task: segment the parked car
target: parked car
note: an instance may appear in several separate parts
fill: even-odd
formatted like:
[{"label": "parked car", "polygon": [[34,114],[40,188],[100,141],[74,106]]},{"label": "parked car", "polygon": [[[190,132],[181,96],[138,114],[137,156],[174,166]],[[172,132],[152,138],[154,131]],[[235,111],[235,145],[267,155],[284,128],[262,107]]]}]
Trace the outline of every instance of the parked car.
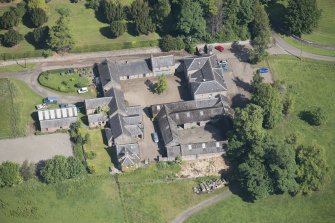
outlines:
[{"label": "parked car", "polygon": [[258,68],[258,72],[262,74],[263,73],[268,73],[269,72],[269,68],[263,67],[259,69]]},{"label": "parked car", "polygon": [[78,88],[78,92],[79,94],[88,92],[88,88],[87,87],[83,87],[79,89]]},{"label": "parked car", "polygon": [[224,46],[220,45],[216,45],[218,46],[215,46],[215,49],[221,52],[225,51],[224,50]]},{"label": "parked car", "polygon": [[52,96],[48,97],[47,97],[43,99],[43,103],[48,104],[57,104],[58,102],[58,98],[54,97],[50,97]]},{"label": "parked car", "polygon": [[39,110],[40,109],[47,108],[47,104],[43,103],[44,104],[39,104],[35,106],[37,110],[38,109]]},{"label": "parked car", "polygon": [[160,142],[159,141],[158,134],[156,132],[153,132],[152,134],[151,132],[152,140],[156,143]]}]

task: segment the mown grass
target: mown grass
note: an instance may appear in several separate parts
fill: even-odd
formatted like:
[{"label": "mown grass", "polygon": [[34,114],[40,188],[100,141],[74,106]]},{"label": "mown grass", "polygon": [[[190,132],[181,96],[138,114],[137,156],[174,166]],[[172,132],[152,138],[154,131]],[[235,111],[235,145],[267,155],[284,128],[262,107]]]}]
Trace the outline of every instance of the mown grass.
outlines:
[{"label": "mown grass", "polygon": [[[147,46],[145,42],[157,40],[159,38],[158,34],[154,33],[147,35],[136,36],[125,32],[125,34],[116,39],[112,39],[109,37],[108,24],[99,21],[96,17],[94,10],[85,8],[85,1],[80,1],[77,3],[72,3],[68,0],[53,0],[48,3],[49,9],[48,15],[49,19],[47,25],[49,26],[53,26],[60,15],[55,11],[60,8],[66,8],[70,9],[70,21],[69,25],[75,41],[75,45],[73,49],[74,52],[79,52],[111,50],[136,47]],[[35,53],[39,53],[35,50],[34,46],[29,43],[27,38],[18,45],[11,48],[0,46],[0,52],[10,54],[20,54],[21,56],[25,53],[33,55]],[[20,33],[26,36],[26,35],[33,30],[20,23],[17,28]],[[3,7],[0,12],[1,14],[10,7]],[[127,0],[123,3],[127,5],[131,3],[131,0]],[[154,42],[152,42],[153,46],[158,45]],[[7,31],[3,30],[0,33],[1,34]],[[130,28],[130,33],[134,32]]]},{"label": "mown grass", "polygon": [[1,116],[0,123],[0,138],[9,138],[14,137],[25,136],[28,130],[28,126],[33,124],[32,112],[35,110],[34,106],[42,101],[42,97],[38,95],[29,88],[26,84],[19,80],[14,79],[0,78],[0,112]]},{"label": "mown grass", "polygon": [[36,64],[29,64],[23,65],[15,64],[17,65],[12,65],[0,67],[0,73],[3,72],[19,72],[24,71],[35,68],[36,66]]},{"label": "mown grass", "polygon": [[[317,222],[328,223],[335,222],[335,205],[334,201],[335,197],[335,181],[334,177],[335,157],[334,148],[335,140],[334,136],[335,126],[335,106],[332,102],[335,95],[335,63],[331,63],[304,59],[303,61],[290,57],[270,57],[269,64],[274,74],[274,78],[278,80],[284,80],[288,88],[293,94],[295,103],[294,110],[290,116],[286,118],[273,130],[270,133],[277,138],[282,139],[291,133],[298,133],[300,136],[300,143],[308,144],[315,143],[319,144],[325,148],[327,160],[330,167],[329,178],[321,190],[308,196],[299,195],[294,197],[287,195],[282,195],[274,196],[251,203],[244,202],[242,199],[235,195],[211,207],[206,209],[191,217],[187,222],[264,222]],[[298,117],[299,113],[310,106],[319,105],[327,114],[327,123],[319,127],[312,127]]]},{"label": "mown grass", "polygon": [[[39,83],[43,86],[59,92],[66,93],[78,94],[77,91],[79,89],[77,85],[79,83],[83,86],[87,86],[92,83],[91,82],[90,77],[89,77],[85,75],[81,75],[77,72],[71,73],[72,74],[68,74],[64,73],[69,69],[62,69],[58,70],[53,70],[41,73],[39,77],[38,78]],[[89,91],[85,93],[81,94],[82,95],[91,95],[95,96],[96,92],[92,89],[89,86]]]},{"label": "mown grass", "polygon": [[103,141],[102,130],[100,129],[95,129],[91,130],[87,129],[82,129],[82,133],[84,136],[87,132],[90,136],[90,141],[89,143],[84,145],[84,149],[88,154],[91,150],[92,151],[96,154],[96,157],[92,159],[87,159],[87,162],[89,166],[93,165],[96,171],[96,174],[105,174],[109,172],[109,167],[113,165],[111,161],[111,158],[108,152],[111,152],[111,148],[109,148],[105,145]]}]

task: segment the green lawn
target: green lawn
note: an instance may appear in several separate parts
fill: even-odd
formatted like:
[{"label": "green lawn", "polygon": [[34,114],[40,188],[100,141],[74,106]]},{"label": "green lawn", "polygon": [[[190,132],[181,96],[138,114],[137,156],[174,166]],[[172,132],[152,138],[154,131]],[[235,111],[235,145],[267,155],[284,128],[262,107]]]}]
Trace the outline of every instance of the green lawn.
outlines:
[{"label": "green lawn", "polygon": [[0,138],[17,137],[26,135],[29,125],[32,125],[33,121],[31,117],[32,112],[35,110],[34,106],[42,101],[42,97],[41,97],[31,90],[26,84],[19,80],[13,79],[8,79],[0,78],[0,112],[1,116],[0,123]]},{"label": "green lawn", "polygon": [[23,65],[15,64],[17,65],[12,65],[1,67],[0,68],[0,73],[3,72],[17,72],[26,71],[30,69],[32,69],[36,67],[36,64],[29,64]]},{"label": "green lawn", "polygon": [[[293,197],[286,195],[274,196],[251,203],[244,202],[237,196],[233,196],[191,217],[187,222],[264,222],[299,222],[304,223],[308,222],[327,223],[335,222],[335,180],[334,178],[335,156],[334,146],[335,142],[334,134],[335,128],[335,104],[333,103],[335,94],[335,63],[331,63],[309,60],[300,61],[294,57],[270,57],[269,63],[276,80],[284,80],[295,98],[294,112],[271,132],[274,136],[282,139],[291,133],[298,133],[302,136],[299,142],[309,144],[315,142],[325,147],[327,160],[330,167],[329,177],[328,181],[320,191],[316,192],[309,196],[300,196]],[[298,118],[299,112],[313,105],[319,106],[327,112],[327,123],[320,127],[313,127]]]},{"label": "green lawn", "polygon": [[[49,8],[49,18],[48,25],[53,26],[58,18],[59,16],[55,9],[63,8],[67,8],[71,10],[70,19],[70,27],[76,43],[73,50],[75,52],[94,51],[111,50],[135,47],[148,46],[152,45],[153,46],[157,45],[157,42],[150,42],[159,38],[158,34],[154,33],[147,35],[135,36],[127,33],[116,39],[112,39],[105,35],[108,29],[108,24],[100,22],[95,16],[95,12],[91,9],[86,9],[84,0],[74,4],[67,0],[53,0],[48,3]],[[0,46],[0,53],[21,54],[22,58],[24,53],[31,54],[36,54],[33,44],[32,45],[25,40],[18,45],[11,48],[8,48]],[[33,30],[20,23],[18,27],[19,32],[25,35]],[[2,7],[0,10],[0,14],[1,14],[9,7]],[[130,4],[132,0],[126,0],[123,4]],[[6,31],[2,30],[0,34],[4,33]]]},{"label": "green lawn", "polygon": [[[76,71],[69,73],[68,72],[69,69],[60,69],[58,70],[52,70],[41,73],[38,79],[39,83],[43,86],[59,92],[74,94],[78,94],[77,91],[79,87],[78,86],[87,87],[92,83],[90,73],[92,71],[88,71],[88,73],[84,73],[80,74],[80,72]],[[96,96],[96,90],[89,87],[89,91],[80,95],[89,95]]]},{"label": "green lawn", "polygon": [[110,149],[104,144],[102,134],[102,130],[100,129],[96,129],[90,130],[82,128],[84,136],[87,132],[88,134],[89,132],[91,141],[89,144],[85,144],[84,147],[85,152],[88,152],[93,151],[96,155],[97,156],[93,159],[87,159],[87,161],[88,165],[92,165],[95,167],[96,173],[97,174],[104,174],[108,173],[109,169],[109,167],[113,165],[111,161],[111,157],[109,156],[108,152]]}]

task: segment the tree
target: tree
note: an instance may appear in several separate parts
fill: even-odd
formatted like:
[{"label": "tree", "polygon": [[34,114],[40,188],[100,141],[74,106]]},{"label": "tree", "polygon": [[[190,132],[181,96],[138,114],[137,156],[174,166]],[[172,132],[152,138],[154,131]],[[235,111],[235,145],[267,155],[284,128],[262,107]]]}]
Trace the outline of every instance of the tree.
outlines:
[{"label": "tree", "polygon": [[250,104],[246,108],[240,109],[242,108],[237,108],[235,112],[235,116],[233,124],[233,129],[229,137],[229,142],[227,150],[227,158],[233,163],[240,163],[247,158],[249,152],[253,144],[254,145],[260,143],[263,139],[265,135],[265,131],[262,127],[263,119],[263,112],[262,108],[254,104]]},{"label": "tree", "polygon": [[269,84],[261,83],[255,90],[252,95],[252,102],[257,105],[263,108],[263,112],[264,118],[263,127],[270,129],[274,127],[280,120],[282,115],[283,107],[281,96],[278,90],[274,88],[270,85]]},{"label": "tree", "polygon": [[263,82],[264,78],[261,76],[259,72],[256,72],[253,76],[253,78],[251,84],[252,90],[253,92],[257,90]]},{"label": "tree", "polygon": [[180,50],[185,48],[185,45],[183,39],[180,37],[172,37],[171,35],[167,35],[163,37],[162,37],[159,42],[159,45],[162,50],[162,51],[166,52],[176,50]]},{"label": "tree", "polygon": [[243,25],[247,25],[252,21],[254,20],[254,12],[253,8],[255,3],[255,0],[242,0],[244,1],[240,1],[240,5],[238,15],[238,20],[239,24]]},{"label": "tree", "polygon": [[23,40],[23,36],[18,32],[12,29],[9,30],[9,31],[4,34],[3,39],[3,45],[7,47],[12,47],[16,45]]},{"label": "tree", "polygon": [[48,21],[48,18],[45,11],[43,9],[39,8],[33,8],[33,9],[29,11],[30,18],[32,23],[35,27],[39,27],[40,26]]},{"label": "tree", "polygon": [[26,11],[26,4],[23,0],[23,2],[18,3],[16,7],[16,8],[13,9],[13,10],[17,15],[20,19],[21,18],[25,15]]},{"label": "tree", "polygon": [[300,113],[301,118],[307,122],[311,125],[319,126],[325,122],[326,120],[326,116],[324,111],[319,107],[313,106],[308,111],[304,111]]},{"label": "tree", "polygon": [[6,11],[2,16],[0,21],[2,29],[10,29],[17,25],[20,21],[20,17],[14,12],[16,11],[11,10],[10,11]]},{"label": "tree", "polygon": [[47,12],[48,11],[48,7],[45,0],[27,0],[27,5],[28,11],[30,11],[34,9],[37,9],[38,8],[43,10]]},{"label": "tree", "polygon": [[122,5],[119,0],[103,0],[101,3],[101,7],[104,14],[106,20],[110,23],[114,21],[119,21],[124,19],[125,17],[125,13]]},{"label": "tree", "polygon": [[36,165],[33,163],[29,163],[28,160],[25,160],[22,165],[20,169],[20,172],[22,177],[24,181],[26,181],[35,177],[36,173]]},{"label": "tree", "polygon": [[100,0],[86,0],[85,6],[88,8],[90,8],[96,11],[98,11],[100,6]]},{"label": "tree", "polygon": [[63,16],[61,16],[57,21],[55,26],[52,27],[49,32],[48,45],[54,50],[59,52],[60,51],[62,52],[70,50],[74,44],[74,40],[72,35],[68,26],[68,21],[67,17]]},{"label": "tree", "polygon": [[36,45],[40,47],[44,47],[48,38],[49,34],[49,27],[47,26],[42,26],[44,27],[39,27],[33,30],[33,38]]},{"label": "tree", "polygon": [[125,22],[121,21],[112,21],[110,25],[110,29],[113,37],[116,38],[122,35],[126,30],[127,26]]},{"label": "tree", "polygon": [[45,164],[42,168],[40,172],[40,174],[44,182],[49,183],[55,183],[60,182],[68,178],[69,178],[68,164],[67,161],[66,157],[62,156],[55,156],[51,159],[47,160]]},{"label": "tree", "polygon": [[289,0],[288,2],[287,13],[286,11],[285,21],[287,25],[287,30],[288,30],[290,34],[301,36],[301,34],[308,34],[312,32],[314,28],[316,28],[318,24],[319,20],[321,16],[321,11],[322,10],[318,9],[317,2],[316,0]]},{"label": "tree", "polygon": [[187,0],[182,0],[178,2],[179,6],[180,11],[177,17],[176,30],[179,33],[188,37],[198,38],[202,38],[205,34],[206,28],[206,22],[203,16],[203,12],[201,7],[199,3],[195,1]]},{"label": "tree", "polygon": [[68,176],[69,178],[73,178],[77,176],[81,175],[86,172],[85,167],[82,162],[78,159],[74,157],[69,157],[68,159],[67,157],[68,172]]},{"label": "tree", "polygon": [[324,155],[324,151],[322,147],[315,145],[308,146],[302,145],[297,148],[296,155],[296,159],[298,167],[297,176],[297,181],[300,186],[300,192],[307,194],[320,188],[326,177],[328,170],[328,166]]},{"label": "tree", "polygon": [[159,82],[155,84],[155,92],[159,94],[163,93],[167,88],[168,86],[167,80],[165,75],[164,74],[160,76],[159,75],[158,81]]},{"label": "tree", "polygon": [[287,115],[292,111],[294,103],[292,95],[287,93],[284,98],[283,101],[283,114],[286,115]]},{"label": "tree", "polygon": [[18,184],[22,182],[22,179],[20,175],[19,169],[19,165],[15,163],[8,161],[4,162],[0,165],[0,187],[8,186],[12,186],[16,184]]},{"label": "tree", "polygon": [[137,33],[140,34],[149,34],[149,32],[153,32],[155,28],[155,27],[150,16],[150,9],[147,2],[143,0],[136,0],[131,4],[130,13],[131,17],[132,17],[135,23],[135,28]]}]

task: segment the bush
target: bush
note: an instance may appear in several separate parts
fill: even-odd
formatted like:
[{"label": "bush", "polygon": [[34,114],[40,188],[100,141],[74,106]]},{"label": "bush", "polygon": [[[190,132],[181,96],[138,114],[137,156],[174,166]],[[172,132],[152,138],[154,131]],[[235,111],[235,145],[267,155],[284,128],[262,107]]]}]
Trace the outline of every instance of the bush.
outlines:
[{"label": "bush", "polygon": [[92,174],[96,173],[96,169],[94,165],[89,165],[88,167],[88,171],[91,175]]},{"label": "bush", "polygon": [[19,169],[20,169],[18,164],[8,161],[4,162],[0,165],[0,187],[8,186],[12,186],[16,184],[18,184],[22,182],[22,179],[20,175]]},{"label": "bush", "polygon": [[186,44],[185,49],[188,53],[193,54],[197,51],[196,50],[195,47],[191,44]]},{"label": "bush", "polygon": [[96,153],[93,151],[87,151],[89,152],[85,152],[85,157],[90,160],[94,159],[96,157]]},{"label": "bush", "polygon": [[20,169],[21,176],[22,176],[24,181],[26,181],[35,177],[36,173],[36,165],[34,163],[30,163],[26,160],[25,160],[22,165]]},{"label": "bush", "polygon": [[162,51],[166,52],[174,50],[181,50],[185,48],[185,45],[182,38],[180,37],[172,37],[171,35],[167,35],[160,39],[159,44],[159,45],[162,50]]},{"label": "bush", "polygon": [[49,27],[47,26],[42,26],[44,27],[40,27],[33,30],[33,39],[36,45],[43,47],[47,46],[46,45],[46,41],[48,37],[49,29]]},{"label": "bush", "polygon": [[20,18],[14,10],[12,10],[5,12],[2,16],[0,21],[2,29],[10,29],[17,25],[20,21]]},{"label": "bush", "polygon": [[16,8],[13,9],[13,10],[17,15],[20,19],[21,18],[25,15],[26,11],[26,4],[23,0],[23,2],[18,3]]},{"label": "bush", "polygon": [[326,120],[326,116],[324,111],[319,107],[312,107],[310,110],[301,112],[300,114],[300,118],[309,123],[310,125],[319,126],[325,122]]},{"label": "bush", "polygon": [[42,56],[46,58],[52,56],[53,55],[53,51],[49,49],[45,50],[43,50],[42,55]]},{"label": "bush", "polygon": [[268,54],[265,50],[253,49],[255,50],[250,50],[248,51],[249,61],[252,64],[256,64],[261,61],[265,59],[268,55]]},{"label": "bush", "polygon": [[54,158],[47,160],[44,166],[41,170],[40,173],[41,176],[43,181],[47,183],[57,183],[69,178],[68,164],[67,161],[66,157],[62,156],[55,156]]},{"label": "bush", "polygon": [[99,9],[100,4],[100,0],[86,0],[86,2],[85,6],[88,8],[90,8],[96,11]]},{"label": "bush", "polygon": [[77,158],[73,157],[69,157],[67,160],[68,168],[68,176],[69,178],[73,178],[82,174],[86,172],[85,167],[82,162],[82,161]]},{"label": "bush", "polygon": [[10,30],[4,34],[3,39],[3,45],[7,47],[11,47],[16,45],[21,41],[23,40],[23,36],[18,32],[12,29]]},{"label": "bush", "polygon": [[48,20],[48,18],[46,13],[43,9],[37,8],[33,8],[35,9],[32,9],[29,13],[32,24],[36,27],[38,27],[47,22]]},{"label": "bush", "polygon": [[113,38],[116,38],[122,35],[126,30],[126,23],[122,21],[112,21],[110,25],[110,30]]},{"label": "bush", "polygon": [[287,115],[292,111],[293,107],[293,99],[291,95],[290,94],[286,94],[283,100],[283,114]]}]

